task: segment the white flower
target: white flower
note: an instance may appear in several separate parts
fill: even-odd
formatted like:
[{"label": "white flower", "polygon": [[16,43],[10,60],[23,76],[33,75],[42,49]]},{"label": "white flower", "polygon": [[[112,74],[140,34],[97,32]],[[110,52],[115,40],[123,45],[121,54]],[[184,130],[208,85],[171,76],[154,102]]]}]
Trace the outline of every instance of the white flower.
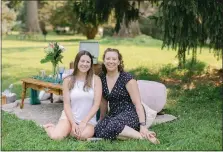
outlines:
[{"label": "white flower", "polygon": [[48,54],[48,53],[52,53],[53,52],[53,48],[49,47],[47,47],[43,50]]},{"label": "white flower", "polygon": [[63,51],[61,52],[65,51],[65,50],[64,46],[60,45],[59,44],[59,49]]}]

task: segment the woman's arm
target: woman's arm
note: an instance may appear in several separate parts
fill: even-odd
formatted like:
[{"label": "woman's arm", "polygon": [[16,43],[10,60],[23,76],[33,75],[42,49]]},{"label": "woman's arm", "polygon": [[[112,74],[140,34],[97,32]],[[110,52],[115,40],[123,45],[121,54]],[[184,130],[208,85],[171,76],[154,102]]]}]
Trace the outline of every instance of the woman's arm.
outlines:
[{"label": "woman's arm", "polygon": [[98,120],[102,120],[105,116],[108,109],[108,101],[107,101],[102,97],[101,103],[100,106],[100,119]]},{"label": "woman's arm", "polygon": [[82,122],[87,123],[89,122],[87,121],[90,121],[92,117],[96,114],[99,108],[101,100],[102,92],[102,85],[101,80],[97,75],[93,75],[95,76],[93,77],[95,81],[94,90],[94,102],[92,107],[87,115],[82,121]]},{"label": "woman's arm", "polygon": [[68,77],[64,79],[63,84],[63,94],[64,110],[66,115],[70,123],[73,125],[75,122],[73,118],[73,115],[71,110],[70,97],[70,93],[68,85],[69,85],[70,77]]},{"label": "woman's arm", "polygon": [[[145,113],[143,107],[141,103],[141,100],[138,86],[136,80],[132,79],[126,84],[126,87],[129,93],[133,103],[135,105],[137,114],[138,114],[140,124],[141,123],[145,123]],[[147,139],[153,143],[157,144],[160,142],[154,137],[155,136],[150,134],[152,133],[150,133],[145,125],[145,124],[141,125],[140,126],[140,131],[139,131],[142,137],[146,139]]]},{"label": "woman's arm", "polygon": [[135,79],[131,79],[126,85],[126,87],[131,98],[134,105],[135,105],[137,114],[138,114],[139,120],[139,122],[145,122],[145,115],[143,107],[141,103],[141,100],[139,91],[137,83]]}]

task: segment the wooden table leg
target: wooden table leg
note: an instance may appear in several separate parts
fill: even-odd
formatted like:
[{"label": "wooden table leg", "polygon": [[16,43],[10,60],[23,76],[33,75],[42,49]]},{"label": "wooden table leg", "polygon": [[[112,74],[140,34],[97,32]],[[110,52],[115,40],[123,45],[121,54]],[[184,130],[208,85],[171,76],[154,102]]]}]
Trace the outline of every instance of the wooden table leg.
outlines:
[{"label": "wooden table leg", "polygon": [[50,93],[50,100],[52,104],[53,102],[53,93]]},{"label": "wooden table leg", "polygon": [[22,97],[20,105],[20,109],[23,109],[24,105],[24,101],[26,94],[26,84],[27,83],[23,82],[22,87]]}]

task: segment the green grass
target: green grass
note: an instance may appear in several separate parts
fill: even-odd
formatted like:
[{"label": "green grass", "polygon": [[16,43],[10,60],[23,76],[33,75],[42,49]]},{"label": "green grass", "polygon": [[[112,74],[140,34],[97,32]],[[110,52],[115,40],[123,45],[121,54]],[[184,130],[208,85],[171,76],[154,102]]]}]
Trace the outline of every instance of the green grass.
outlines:
[{"label": "green grass", "polygon": [[[183,87],[190,77],[194,75],[201,75],[207,73],[206,66],[221,68],[221,61],[217,61],[209,51],[205,48],[202,53],[198,55],[199,62],[193,68],[193,73],[188,70],[189,61],[185,69],[180,70],[176,68],[177,63],[177,59],[175,58],[176,52],[171,50],[160,50],[162,42],[145,36],[140,36],[133,39],[111,38],[107,37],[102,39],[96,38],[100,43],[100,61],[104,50],[108,47],[116,48],[120,50],[124,58],[125,68],[139,79],[152,80],[162,82],[163,79],[168,78],[182,81],[181,83],[171,84],[166,84],[168,91],[168,96],[167,103],[165,107],[165,112],[177,116],[177,120],[172,122],[154,126],[150,129],[156,132],[161,142],[161,145],[153,145],[146,141],[135,140],[115,141],[81,142],[69,137],[62,141],[54,141],[49,139],[43,129],[37,126],[33,121],[21,120],[14,115],[4,112],[2,114],[2,150],[94,150],[222,150],[222,109],[221,88],[216,86],[208,79],[205,83],[199,82],[194,82],[195,88],[190,90]],[[51,74],[52,69],[50,63],[44,64],[40,64],[40,59],[44,57],[43,47],[47,46],[47,42],[52,41],[58,41],[67,48],[64,54],[63,64],[68,68],[69,62],[72,61],[78,49],[78,42],[86,39],[81,36],[61,36],[49,35],[46,43],[42,40],[34,41],[20,41],[16,39],[14,35],[3,37],[2,46],[2,89],[7,88],[12,82],[14,85],[13,92],[17,93],[17,99],[21,99],[21,78],[37,75],[40,70],[45,69],[47,74]]]}]

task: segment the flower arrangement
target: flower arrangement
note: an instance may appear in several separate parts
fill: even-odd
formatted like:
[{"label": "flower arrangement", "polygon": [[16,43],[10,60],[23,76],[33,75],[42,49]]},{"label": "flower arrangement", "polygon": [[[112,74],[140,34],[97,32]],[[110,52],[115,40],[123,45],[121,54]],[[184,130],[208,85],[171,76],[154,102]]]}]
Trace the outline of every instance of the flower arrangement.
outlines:
[{"label": "flower arrangement", "polygon": [[53,76],[57,75],[56,74],[56,68],[58,65],[60,61],[62,64],[62,59],[63,57],[62,52],[66,51],[65,50],[65,48],[61,45],[60,45],[56,42],[52,42],[51,44],[50,42],[48,46],[44,48],[44,51],[46,54],[45,58],[41,59],[41,61],[39,62],[44,63],[50,62],[52,63],[53,71]]}]

